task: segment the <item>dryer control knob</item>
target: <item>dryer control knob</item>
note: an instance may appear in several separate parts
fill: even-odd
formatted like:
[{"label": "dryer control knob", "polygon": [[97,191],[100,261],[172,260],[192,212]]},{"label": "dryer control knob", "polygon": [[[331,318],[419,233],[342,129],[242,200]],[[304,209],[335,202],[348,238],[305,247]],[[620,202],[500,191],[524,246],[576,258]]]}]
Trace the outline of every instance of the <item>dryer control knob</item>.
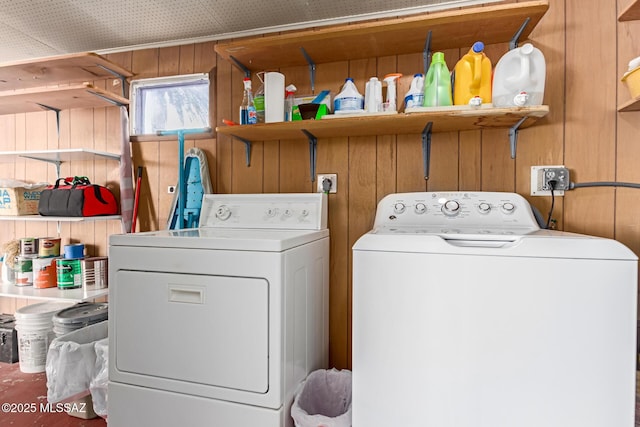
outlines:
[{"label": "dryer control knob", "polygon": [[422,214],[426,212],[427,210],[427,206],[423,203],[417,203],[415,206],[415,213],[418,214]]},{"label": "dryer control knob", "polygon": [[506,202],[502,204],[502,211],[507,214],[510,214],[514,212],[515,210],[515,206],[514,204],[509,202]]},{"label": "dryer control knob", "polygon": [[394,213],[399,214],[403,213],[405,211],[406,207],[404,203],[403,203],[397,202],[399,203],[395,203],[393,207]]},{"label": "dryer control knob", "polygon": [[442,206],[442,211],[445,215],[452,216],[459,214],[460,210],[460,205],[457,201],[453,200],[447,200]]},{"label": "dryer control knob", "polygon": [[224,221],[228,219],[231,215],[231,210],[225,205],[220,205],[216,211],[216,217],[221,220]]},{"label": "dryer control knob", "polygon": [[489,203],[483,202],[478,205],[478,209],[480,213],[486,214],[490,212],[491,210],[491,206]]}]

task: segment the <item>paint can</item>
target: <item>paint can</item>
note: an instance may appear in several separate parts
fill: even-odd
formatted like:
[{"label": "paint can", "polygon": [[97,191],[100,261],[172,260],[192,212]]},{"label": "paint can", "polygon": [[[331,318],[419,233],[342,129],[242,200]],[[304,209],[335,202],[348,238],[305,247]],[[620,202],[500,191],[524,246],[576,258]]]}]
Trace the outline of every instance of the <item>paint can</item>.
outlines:
[{"label": "paint can", "polygon": [[107,288],[108,286],[107,274],[108,270],[108,257],[90,257],[84,259],[81,261],[82,273],[82,286],[85,291],[89,291]]},{"label": "paint can", "polygon": [[56,263],[57,285],[58,289],[73,289],[82,287],[81,263],[80,259],[65,259],[57,259]]},{"label": "paint can", "polygon": [[63,302],[47,302],[25,306],[19,309],[15,313],[15,317],[16,321],[15,328],[17,332],[19,361],[19,367],[21,372],[28,373],[33,373],[44,372],[46,367],[46,359],[49,346],[51,342],[55,337],[53,330],[53,317],[56,313],[73,305],[75,303]]},{"label": "paint can", "polygon": [[57,286],[57,275],[56,260],[60,258],[52,258],[37,258],[33,259],[33,286],[38,289],[49,288],[53,288]]},{"label": "paint can", "polygon": [[42,258],[56,257],[60,256],[60,250],[61,240],[62,239],[58,238],[47,237],[38,239],[38,256]]},{"label": "paint can", "polygon": [[33,260],[34,256],[17,256],[15,260],[14,271],[15,269],[15,286],[31,286],[33,283]]},{"label": "paint can", "polygon": [[69,259],[76,259],[83,258],[84,256],[84,244],[80,243],[76,244],[64,245],[64,258]]},{"label": "paint can", "polygon": [[37,255],[38,251],[38,244],[37,239],[30,237],[26,238],[22,238],[19,240],[20,252],[20,256],[30,256]]}]

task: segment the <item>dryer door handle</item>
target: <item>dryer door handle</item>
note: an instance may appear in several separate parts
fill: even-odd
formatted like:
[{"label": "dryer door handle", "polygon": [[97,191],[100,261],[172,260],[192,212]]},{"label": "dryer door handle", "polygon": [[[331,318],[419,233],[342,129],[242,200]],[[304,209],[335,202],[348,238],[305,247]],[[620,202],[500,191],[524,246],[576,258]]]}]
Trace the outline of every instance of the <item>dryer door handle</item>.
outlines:
[{"label": "dryer door handle", "polygon": [[169,302],[185,303],[198,304],[204,304],[205,296],[204,287],[190,286],[169,284],[169,292],[168,296]]}]

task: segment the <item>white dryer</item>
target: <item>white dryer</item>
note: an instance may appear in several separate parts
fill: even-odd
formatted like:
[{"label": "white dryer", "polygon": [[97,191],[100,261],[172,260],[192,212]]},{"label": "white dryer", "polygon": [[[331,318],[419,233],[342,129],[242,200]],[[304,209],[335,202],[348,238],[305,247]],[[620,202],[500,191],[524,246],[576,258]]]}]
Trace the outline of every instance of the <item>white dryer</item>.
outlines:
[{"label": "white dryer", "polygon": [[110,427],[245,426],[279,427],[292,425],[290,410],[294,391],[310,371],[328,366],[328,301],[329,233],[326,227],[327,202],[325,194],[283,194],[227,195],[205,195],[199,228],[110,236],[109,366],[108,415]]},{"label": "white dryer", "polygon": [[543,427],[630,427],[634,426],[637,274],[637,257],[624,245],[609,239],[539,229],[527,201],[517,194],[480,192],[390,194],[379,202],[373,230],[361,237],[353,247],[353,427]]}]

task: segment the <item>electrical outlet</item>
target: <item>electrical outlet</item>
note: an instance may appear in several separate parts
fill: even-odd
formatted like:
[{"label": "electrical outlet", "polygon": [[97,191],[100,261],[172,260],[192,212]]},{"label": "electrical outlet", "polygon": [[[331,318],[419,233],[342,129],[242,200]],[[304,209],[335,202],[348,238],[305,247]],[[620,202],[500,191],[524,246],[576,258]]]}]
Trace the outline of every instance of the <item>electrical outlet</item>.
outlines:
[{"label": "electrical outlet", "polygon": [[569,171],[564,165],[557,165],[553,166],[531,166],[531,196],[547,196],[551,195],[551,188],[549,184],[550,181],[555,181],[554,191],[554,195],[559,196],[564,196],[564,190],[568,190],[570,182]]},{"label": "electrical outlet", "polygon": [[316,179],[317,187],[317,192],[326,192],[323,188],[323,184],[325,180],[330,180],[331,185],[330,186],[329,193],[337,193],[337,174],[318,174]]},{"label": "electrical outlet", "polygon": [[174,194],[176,190],[176,186],[168,186],[167,191],[168,194]]}]

